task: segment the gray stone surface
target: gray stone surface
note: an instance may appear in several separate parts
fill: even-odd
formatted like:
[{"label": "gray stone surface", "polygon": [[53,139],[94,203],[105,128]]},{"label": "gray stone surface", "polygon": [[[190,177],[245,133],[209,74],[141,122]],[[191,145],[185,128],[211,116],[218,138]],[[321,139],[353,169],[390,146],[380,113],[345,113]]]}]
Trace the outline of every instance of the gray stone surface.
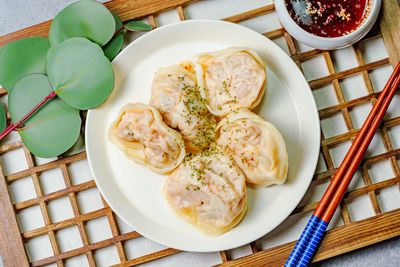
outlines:
[{"label": "gray stone surface", "polygon": [[400,238],[398,237],[376,244],[351,252],[316,263],[311,265],[313,267],[377,267],[375,266],[384,267],[400,267]]},{"label": "gray stone surface", "polygon": [[[55,17],[58,12],[71,3],[77,0],[0,0],[0,35],[3,35],[33,25],[49,20]],[[106,2],[106,0],[101,0],[98,2]]]},{"label": "gray stone surface", "polygon": [[[0,35],[2,35],[51,19],[63,8],[75,0],[0,0]],[[400,266],[400,237],[396,238],[342,255],[312,265],[312,266],[343,267],[358,266],[366,267],[370,266],[389,267],[395,267]],[[3,265],[0,261],[0,267]]]}]

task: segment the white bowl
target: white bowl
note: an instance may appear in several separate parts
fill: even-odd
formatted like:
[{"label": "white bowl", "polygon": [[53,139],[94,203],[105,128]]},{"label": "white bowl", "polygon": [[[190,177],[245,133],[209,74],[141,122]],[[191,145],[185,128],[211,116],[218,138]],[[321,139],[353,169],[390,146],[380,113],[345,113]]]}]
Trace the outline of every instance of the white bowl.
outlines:
[{"label": "white bowl", "polygon": [[365,21],[354,31],[344,36],[330,38],[317,36],[308,32],[300,27],[290,16],[285,4],[285,0],[275,0],[274,2],[276,11],[279,19],[281,23],[288,33],[296,39],[301,42],[309,46],[320,49],[329,50],[342,48],[350,45],[358,41],[368,33],[374,24],[378,16],[381,5],[381,0],[371,0],[371,8],[369,13]]}]

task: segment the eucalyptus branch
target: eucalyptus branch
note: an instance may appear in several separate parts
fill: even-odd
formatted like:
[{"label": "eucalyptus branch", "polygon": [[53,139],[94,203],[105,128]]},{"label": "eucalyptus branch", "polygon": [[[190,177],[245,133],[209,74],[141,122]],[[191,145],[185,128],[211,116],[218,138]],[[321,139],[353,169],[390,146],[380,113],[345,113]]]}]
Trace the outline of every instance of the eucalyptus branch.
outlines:
[{"label": "eucalyptus branch", "polygon": [[116,30],[111,39],[111,40],[121,31],[125,29],[124,25],[123,27],[122,25],[120,28]]},{"label": "eucalyptus branch", "polygon": [[128,23],[122,26],[116,30],[111,39],[111,40],[121,31],[127,29],[125,30],[132,31],[147,31],[152,30],[152,26],[140,22],[134,21],[131,22],[134,23],[138,24],[139,25],[134,25],[130,26],[130,23]]},{"label": "eucalyptus branch", "polygon": [[47,96],[40,102],[30,111],[20,120],[15,124],[11,123],[0,135],[0,141],[12,131],[18,129],[16,128],[20,127],[23,122],[27,119],[36,111],[48,101],[56,96],[56,93],[53,91],[52,90],[48,96]]}]

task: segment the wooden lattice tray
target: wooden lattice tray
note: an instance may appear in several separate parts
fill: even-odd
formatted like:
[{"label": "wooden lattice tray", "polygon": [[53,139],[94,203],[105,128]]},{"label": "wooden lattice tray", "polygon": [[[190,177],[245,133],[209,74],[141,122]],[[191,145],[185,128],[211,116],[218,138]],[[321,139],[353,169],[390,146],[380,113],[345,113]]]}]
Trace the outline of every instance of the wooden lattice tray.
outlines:
[{"label": "wooden lattice tray", "polygon": [[[129,266],[143,263],[173,266],[204,266],[221,264],[225,266],[281,266],[288,256],[306,222],[343,157],[392,70],[392,66],[400,60],[400,9],[396,0],[384,0],[382,13],[377,24],[370,34],[360,42],[348,48],[335,51],[324,51],[312,49],[297,42],[279,24],[271,1],[252,1],[124,0],[116,0],[105,3],[107,7],[118,15],[124,21],[135,19],[145,19],[155,27],[177,20],[200,18],[222,19],[245,25],[258,31],[274,41],[289,54],[306,76],[316,100],[321,121],[321,155],[314,179],[305,197],[287,220],[270,234],[241,248],[215,253],[187,253],[164,247],[146,239],[122,222],[112,211],[100,195],[88,169],[85,151],[71,156],[45,160],[34,156],[26,149],[16,132],[0,144],[0,247],[5,266],[48,265],[67,266],[101,266],[114,265]],[[393,101],[346,195],[314,260],[318,261],[400,235],[400,96],[397,92]],[[0,37],[0,47],[9,42],[25,37],[38,35],[46,37],[51,21],[49,21]],[[5,104],[8,92],[0,88],[1,99]],[[132,34],[126,38],[127,44],[138,36]]]}]

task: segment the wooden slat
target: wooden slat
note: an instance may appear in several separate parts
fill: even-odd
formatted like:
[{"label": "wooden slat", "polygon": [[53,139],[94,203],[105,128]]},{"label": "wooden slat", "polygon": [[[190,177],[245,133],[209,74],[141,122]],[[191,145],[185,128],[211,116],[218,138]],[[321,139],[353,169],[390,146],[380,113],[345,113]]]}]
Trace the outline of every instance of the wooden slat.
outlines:
[{"label": "wooden slat", "polygon": [[48,32],[50,28],[51,22],[52,21],[47,21],[42,23],[14,32],[1,36],[0,37],[0,48],[4,46],[6,43],[18,40],[26,37],[41,36],[47,38],[48,38]]},{"label": "wooden slat", "polygon": [[370,157],[366,159],[365,158],[365,163],[368,167],[369,166],[375,163],[389,158],[390,157],[395,156],[400,158],[400,147],[399,149],[393,150],[383,153]]},{"label": "wooden slat", "polygon": [[255,241],[254,241],[250,243],[250,248],[251,246],[252,253],[257,253],[259,250],[257,246]]},{"label": "wooden slat", "polygon": [[[51,220],[47,205],[45,202],[40,202],[39,205],[41,213],[45,226],[46,227],[50,226],[51,224]],[[56,255],[60,254],[60,251],[58,243],[53,230],[48,230],[47,233],[48,238],[49,238],[53,254],[56,256]],[[35,191],[36,195],[39,197],[43,196],[43,194],[38,175],[37,173],[32,173],[31,176]],[[29,150],[24,146],[23,148],[26,160],[29,168],[33,168],[35,165],[33,157]],[[57,261],[57,266],[61,267],[62,265],[63,267],[63,262],[61,261]]]},{"label": "wooden slat", "polygon": [[337,105],[325,108],[319,110],[319,113],[320,119],[324,119],[331,116],[336,113],[341,111],[342,109],[349,108],[360,105],[370,102],[373,98],[375,98],[380,94],[378,93],[371,93],[371,94],[355,99],[337,104]]},{"label": "wooden slat", "polygon": [[15,142],[3,145],[0,146],[0,154],[2,154],[6,152],[8,152],[15,149],[21,148],[23,147],[23,143],[22,141],[18,141],[16,142]]},{"label": "wooden slat", "polygon": [[[374,211],[376,215],[381,213],[378,200],[377,199],[375,190],[371,190],[367,192]],[[361,73],[367,92],[370,94],[374,93],[374,89],[373,88],[372,83],[369,77],[368,71],[363,71]],[[368,172],[368,167],[364,164],[361,169],[362,171],[362,176],[364,183],[365,186],[369,186],[372,184],[370,176]],[[359,44],[355,44],[354,46],[353,44],[353,50],[356,55],[357,61],[359,65],[364,65],[365,63],[361,50],[358,45]],[[372,97],[371,100],[371,104],[374,105],[377,99],[377,97]]]},{"label": "wooden slat", "polygon": [[284,36],[285,31],[286,32],[284,28],[280,28],[280,29],[275,30],[262,34],[268,38],[273,39],[283,36]]},{"label": "wooden slat", "polygon": [[41,266],[45,265],[50,264],[57,261],[62,260],[80,255],[87,253],[89,251],[91,251],[109,246],[110,246],[117,242],[121,242],[138,237],[139,236],[141,236],[136,232],[130,232],[125,234],[124,234],[117,237],[114,237],[94,243],[90,244],[86,246],[71,250],[60,254],[56,256],[49,257],[36,261],[31,264],[33,266]]},{"label": "wooden slat", "polygon": [[378,190],[400,183],[400,176],[397,176],[397,177],[380,182],[373,184],[367,186],[347,193],[344,196],[345,201],[349,201],[355,198],[365,194],[372,191]]},{"label": "wooden slat", "polygon": [[[393,211],[353,223],[349,225],[336,228],[327,232],[312,262],[319,261],[369,245],[378,242],[400,235],[400,208]],[[267,267],[283,266],[296,242],[291,242],[276,247],[259,252],[255,254],[231,261],[218,265],[222,267],[232,266],[239,267],[253,267],[269,266]]]},{"label": "wooden slat", "polygon": [[390,61],[387,57],[386,59],[382,59],[377,61],[366,64],[362,66],[357,67],[340,72],[336,73],[320,78],[310,81],[309,80],[309,84],[312,89],[316,89],[321,87],[336,79],[342,79],[359,73],[360,72],[367,70],[372,70],[381,67],[390,63]]},{"label": "wooden slat", "polygon": [[86,151],[85,151],[66,158],[60,159],[44,164],[23,170],[16,173],[11,174],[7,176],[7,181],[9,182],[17,180],[28,176],[32,174],[33,173],[37,173],[56,168],[60,166],[62,164],[67,164],[75,162],[81,160],[86,159],[87,155],[86,156]]},{"label": "wooden slat", "polygon": [[[107,214],[107,217],[111,230],[113,237],[117,237],[121,234],[118,233],[120,232],[117,226],[117,223],[112,211]],[[117,242],[115,243],[117,250],[117,252],[121,262],[123,262],[127,260],[127,259],[123,246],[122,242]],[[103,197],[102,195],[101,198],[101,199],[103,203],[104,207],[109,207],[109,206]]]},{"label": "wooden slat", "polygon": [[[68,193],[68,197],[75,217],[79,216],[81,214],[77,198],[75,192],[76,191],[72,191]],[[83,246],[89,245],[89,238],[87,234],[86,228],[84,226],[84,222],[82,221],[78,221],[77,226],[82,242]],[[67,189],[72,188],[73,188],[70,175],[69,174],[66,164],[61,164],[60,166],[62,173],[64,182],[67,188]],[[92,251],[88,251],[86,254],[88,260],[89,266],[96,266],[94,256]],[[88,186],[89,184],[95,186],[95,184],[93,180],[82,184],[84,184]],[[57,158],[61,159],[62,157],[60,156]],[[82,189],[81,191],[85,190],[86,189]]]},{"label": "wooden slat", "polygon": [[242,13],[232,16],[222,19],[222,20],[231,22],[235,22],[235,23],[239,22],[262,15],[273,12],[275,9],[273,4],[272,4],[270,5],[269,5],[252,10]]},{"label": "wooden slat", "polygon": [[137,0],[133,1],[125,0],[114,0],[104,4],[108,8],[114,12],[120,17],[122,21],[125,21],[143,17],[160,13],[161,12],[191,3],[198,0],[167,0],[169,1],[161,0]]},{"label": "wooden slat", "polygon": [[92,181],[85,182],[77,185],[71,186],[65,189],[59,190],[46,195],[41,196],[21,202],[15,204],[15,208],[16,210],[20,210],[29,207],[39,204],[40,202],[53,200],[62,197],[69,195],[69,194],[78,192],[91,188],[96,187],[94,180],[90,180]]},{"label": "wooden slat", "polygon": [[158,259],[164,257],[180,252],[181,251],[172,248],[168,248],[168,249],[163,250],[152,253],[144,256],[127,261],[116,265],[113,266],[116,266],[125,267],[132,266],[147,262]]},{"label": "wooden slat", "polygon": [[219,252],[222,262],[223,263],[224,263],[228,261],[228,257],[226,251],[221,251]]},{"label": "wooden slat", "polygon": [[303,61],[309,59],[310,59],[323,53],[323,50],[315,49],[314,49],[294,55],[293,54],[292,58],[295,58],[301,61]]},{"label": "wooden slat", "polygon": [[76,223],[90,220],[98,218],[106,215],[112,210],[108,207],[104,207],[106,208],[99,209],[92,212],[76,216],[66,220],[51,224],[32,230],[22,233],[23,238],[28,239],[36,237],[44,234],[50,231],[53,231],[69,227],[76,224]]},{"label": "wooden slat", "polygon": [[28,258],[23,243],[17,221],[14,209],[13,208],[11,199],[9,194],[7,185],[6,180],[3,173],[2,167],[0,164],[0,238],[0,249],[3,262],[6,266],[29,266]]},{"label": "wooden slat", "polygon": [[[170,0],[166,1],[162,0],[137,0],[133,1],[125,0],[114,0],[106,3],[105,2],[105,6],[118,15],[122,21],[125,21],[143,17],[153,14],[156,14],[166,10],[168,10],[180,5],[184,5],[195,1],[197,0]],[[18,40],[25,37],[40,36],[48,38],[48,32],[52,21],[47,21],[12,33],[0,37],[0,48],[9,42]]]},{"label": "wooden slat", "polygon": [[400,12],[399,3],[395,0],[383,0],[381,16],[382,16],[381,23],[381,30],[383,39],[385,43],[388,54],[392,64],[394,67],[400,60]]},{"label": "wooden slat", "polygon": [[177,9],[178,14],[181,21],[186,20],[186,17],[183,9],[182,6],[178,6]]}]

